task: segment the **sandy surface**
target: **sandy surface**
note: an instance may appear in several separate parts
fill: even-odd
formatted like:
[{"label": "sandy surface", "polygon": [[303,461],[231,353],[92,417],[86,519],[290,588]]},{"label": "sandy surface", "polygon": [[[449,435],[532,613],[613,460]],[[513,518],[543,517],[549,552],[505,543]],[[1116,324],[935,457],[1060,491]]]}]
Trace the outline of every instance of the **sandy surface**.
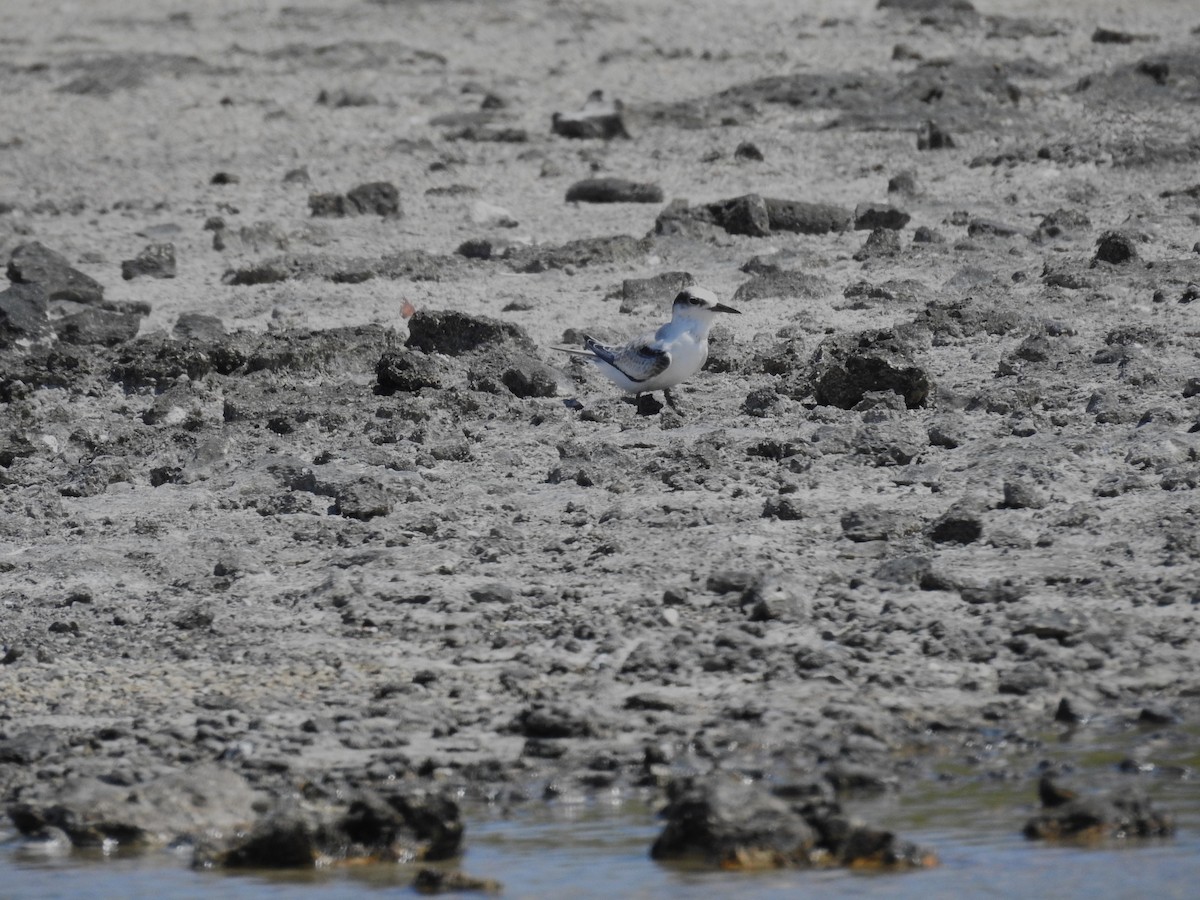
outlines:
[{"label": "sandy surface", "polygon": [[[0,10],[0,255],[36,240],[102,285],[109,309],[146,309],[137,339],[106,346],[48,335],[0,340],[0,747],[0,795],[10,802],[83,775],[133,783],[213,758],[271,792],[318,780],[411,778],[505,799],[626,791],[715,765],[777,775],[855,771],[866,785],[894,786],[962,760],[1027,777],[1064,697],[1088,730],[1142,721],[1148,741],[1182,742],[1196,722],[1200,407],[1196,394],[1200,239],[1200,15],[1186,3],[978,4],[979,14],[904,14],[868,2],[707,4],[683,16],[668,3],[388,2],[143,4],[111,1]],[[568,328],[616,337],[662,322],[672,293],[621,304],[622,281],[684,271],[744,312],[721,325],[709,366],[683,392],[686,416],[640,415],[600,377],[550,351]],[[566,204],[572,183],[601,175],[651,182],[695,207],[747,194],[855,208],[889,201],[909,214],[895,253],[859,257],[870,230],[742,236],[702,222],[656,234],[662,204]],[[380,394],[375,364],[407,340],[406,300],[419,314],[451,309],[517,324],[536,345],[437,358],[442,386]],[[932,386],[913,406],[879,392],[852,409],[819,402],[818,346],[884,328]],[[577,250],[536,270],[455,253],[467,239],[544,251],[570,241],[621,235],[647,240],[596,262]],[[630,140],[573,140],[551,134],[551,114],[578,110],[592,89],[623,101]],[[312,217],[308,196],[376,181],[396,185],[402,216]],[[176,277],[122,279],[121,263],[164,241],[175,246]],[[810,278],[736,300],[752,257]],[[514,396],[495,373],[553,366],[558,396]],[[215,315],[231,334],[187,341],[172,330],[184,313]],[[1125,263],[1094,262],[1099,238],[1114,230],[1137,257]],[[932,119],[952,134],[955,148],[918,151],[917,129]],[[241,286],[229,275],[268,261],[287,277]],[[416,279],[382,261],[433,256]],[[1059,209],[1075,224],[1057,235],[1043,221]],[[888,180],[907,170],[915,189],[888,194]],[[1094,42],[1098,26],[1125,33],[1130,43]],[[317,102],[322,93],[357,95],[360,106]],[[82,307],[51,301],[52,326]],[[764,159],[734,157],[748,140]],[[484,140],[503,127],[524,140]],[[922,226],[944,240],[913,242]]]}]

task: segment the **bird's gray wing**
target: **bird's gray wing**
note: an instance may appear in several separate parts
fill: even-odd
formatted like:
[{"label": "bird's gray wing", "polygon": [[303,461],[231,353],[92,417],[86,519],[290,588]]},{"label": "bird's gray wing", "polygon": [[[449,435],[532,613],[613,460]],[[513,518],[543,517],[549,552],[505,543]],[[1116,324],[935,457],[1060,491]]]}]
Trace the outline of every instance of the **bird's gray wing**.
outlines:
[{"label": "bird's gray wing", "polygon": [[585,340],[584,347],[597,357],[622,373],[631,381],[637,383],[648,381],[665,371],[671,363],[670,353],[643,339],[633,341],[619,348],[602,344],[589,337]]}]

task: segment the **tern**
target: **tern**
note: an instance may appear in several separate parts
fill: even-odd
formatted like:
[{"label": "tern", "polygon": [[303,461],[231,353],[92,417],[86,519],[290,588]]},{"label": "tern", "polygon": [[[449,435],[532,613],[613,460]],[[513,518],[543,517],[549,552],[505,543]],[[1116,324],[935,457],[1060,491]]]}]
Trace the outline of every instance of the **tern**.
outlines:
[{"label": "tern", "polygon": [[672,303],[672,319],[654,331],[639,336],[621,345],[606,345],[586,335],[582,349],[574,347],[556,347],[552,349],[588,359],[610,380],[624,391],[637,395],[662,390],[667,403],[674,409],[678,409],[670,389],[682,383],[701,369],[708,357],[708,335],[717,313],[741,314],[738,310],[719,302],[714,293],[702,287],[691,287],[680,292]]}]

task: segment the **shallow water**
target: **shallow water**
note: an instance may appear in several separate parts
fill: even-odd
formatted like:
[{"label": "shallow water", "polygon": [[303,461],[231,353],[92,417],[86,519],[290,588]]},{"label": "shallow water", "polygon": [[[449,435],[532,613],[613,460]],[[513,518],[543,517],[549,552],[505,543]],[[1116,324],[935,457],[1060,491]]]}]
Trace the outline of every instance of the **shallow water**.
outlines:
[{"label": "shallow water", "polygon": [[[459,866],[467,874],[501,881],[505,897],[605,898],[678,898],[702,896],[751,898],[852,896],[900,898],[975,897],[1195,897],[1200,891],[1200,781],[1193,774],[1192,747],[1176,746],[1172,771],[1136,776],[1114,776],[1114,765],[1129,747],[1120,738],[1111,743],[1051,750],[1046,756],[1072,759],[1082,769],[1070,780],[1082,786],[1132,777],[1177,819],[1175,838],[1142,842],[1115,842],[1099,847],[1055,846],[1023,839],[1020,828],[1035,809],[1035,779],[990,779],[977,773],[917,786],[899,795],[847,805],[854,814],[936,851],[942,864],[937,869],[899,874],[869,874],[838,870],[731,873],[658,865],[647,853],[662,824],[643,803],[531,806],[506,816],[484,809],[468,814],[467,851]],[[409,884],[416,868],[392,866],[358,867],[300,873],[228,874],[190,871],[187,856],[167,852],[138,856],[75,855],[52,858],[32,856],[11,842],[0,845],[0,898],[152,898],[166,900],[214,896],[260,900],[297,897],[315,900],[412,893]]]}]

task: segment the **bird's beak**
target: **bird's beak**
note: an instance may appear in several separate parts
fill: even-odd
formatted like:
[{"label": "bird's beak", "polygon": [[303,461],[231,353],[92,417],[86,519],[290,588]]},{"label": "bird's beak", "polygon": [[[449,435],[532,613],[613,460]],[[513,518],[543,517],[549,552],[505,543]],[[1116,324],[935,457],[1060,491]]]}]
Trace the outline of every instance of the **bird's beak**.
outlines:
[{"label": "bird's beak", "polygon": [[731,307],[721,303],[718,303],[712,307],[713,311],[734,314],[741,314],[740,311]]}]

